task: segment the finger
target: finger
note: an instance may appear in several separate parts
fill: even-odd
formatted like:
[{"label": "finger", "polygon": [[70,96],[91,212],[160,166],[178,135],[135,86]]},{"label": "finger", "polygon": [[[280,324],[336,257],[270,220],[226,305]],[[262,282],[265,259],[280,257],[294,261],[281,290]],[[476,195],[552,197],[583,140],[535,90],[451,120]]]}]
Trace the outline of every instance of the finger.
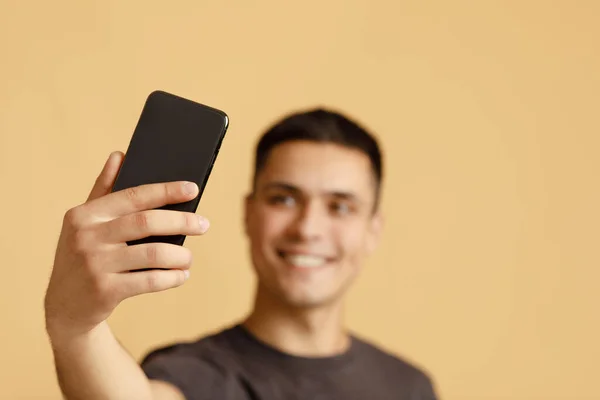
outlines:
[{"label": "finger", "polygon": [[192,252],[188,249],[184,247],[168,243],[144,243],[131,246],[123,246],[110,253],[106,261],[106,272],[127,272],[142,269],[190,269],[192,262]]},{"label": "finger", "polygon": [[209,222],[206,218],[190,212],[183,212],[168,210],[147,210],[123,216],[103,223],[98,227],[104,231],[102,233],[104,242],[115,243],[122,243],[128,241],[145,238],[149,236],[168,235],[199,235],[203,234],[208,230]]},{"label": "finger", "polygon": [[97,177],[94,185],[86,201],[92,200],[110,193],[112,186],[113,185],[123,160],[124,156],[122,152],[117,151],[110,154],[101,172]]},{"label": "finger", "polygon": [[145,210],[158,208],[168,204],[176,204],[191,200],[198,195],[198,188],[196,184],[192,182],[187,182],[178,181],[173,182],[146,184],[117,191],[98,198],[86,204],[86,208],[94,215],[111,219],[136,212]]},{"label": "finger", "polygon": [[182,285],[189,278],[189,270],[149,270],[151,271],[135,272],[117,275],[115,278],[120,289],[120,297],[123,299],[143,294],[162,291],[174,288]]}]

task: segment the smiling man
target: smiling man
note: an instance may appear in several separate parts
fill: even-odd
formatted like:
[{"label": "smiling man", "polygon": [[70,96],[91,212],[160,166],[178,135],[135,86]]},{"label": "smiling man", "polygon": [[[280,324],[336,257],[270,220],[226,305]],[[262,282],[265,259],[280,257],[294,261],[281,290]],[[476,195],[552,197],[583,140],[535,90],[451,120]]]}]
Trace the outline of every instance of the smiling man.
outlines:
[{"label": "smiling man", "polygon": [[[376,140],[362,127],[339,113],[318,109],[290,115],[279,121],[266,132],[258,143],[252,189],[245,201],[245,230],[249,241],[252,264],[258,278],[252,311],[239,323],[197,340],[157,349],[148,354],[139,367],[122,349],[106,325],[106,318],[122,298],[178,286],[185,281],[179,271],[189,269],[189,261],[181,250],[169,249],[152,258],[162,260],[161,266],[174,270],[152,275],[152,284],[132,291],[113,289],[121,295],[110,303],[105,300],[113,292],[109,285],[94,298],[86,297],[83,310],[65,304],[69,290],[85,295],[73,287],[79,282],[60,278],[64,264],[93,260],[94,244],[89,242],[75,251],[59,244],[55,266],[46,301],[48,331],[53,344],[59,381],[67,398],[106,399],[217,399],[221,400],[328,399],[361,400],[372,399],[436,400],[431,379],[419,368],[349,332],[343,321],[344,296],[361,269],[365,259],[377,247],[382,225],[379,203],[382,175],[381,154]],[[118,194],[106,194],[123,157],[119,155],[111,158],[100,177],[88,205],[77,207],[66,220],[78,223],[64,225],[62,236],[70,237],[69,230],[83,229],[93,210],[103,206],[117,208]],[[148,200],[147,209],[160,203],[160,194],[171,191],[179,200],[186,197],[178,186],[153,192],[149,186],[127,197],[158,196],[155,202]],[[173,230],[163,215],[151,224],[145,223],[138,236],[148,235],[149,225],[153,234]],[[207,230],[206,223],[191,229],[189,221],[181,224],[180,234],[202,234]],[[120,261],[120,271],[131,271],[131,259],[122,254],[111,259]],[[59,257],[61,253],[85,253],[85,257]],[[88,267],[94,279],[98,279],[100,267]]]}]

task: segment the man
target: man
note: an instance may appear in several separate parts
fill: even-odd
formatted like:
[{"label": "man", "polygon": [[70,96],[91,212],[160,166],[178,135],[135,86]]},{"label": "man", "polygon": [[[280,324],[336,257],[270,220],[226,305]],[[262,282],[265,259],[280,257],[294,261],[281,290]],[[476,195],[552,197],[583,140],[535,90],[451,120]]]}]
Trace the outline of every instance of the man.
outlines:
[{"label": "man", "polygon": [[[197,340],[154,350],[138,365],[120,345],[105,321],[120,301],[135,295],[170,289],[185,283],[193,259],[186,247],[163,244],[125,245],[126,241],[153,235],[173,234],[202,235],[208,228],[208,221],[191,213],[176,213],[156,209],[165,204],[189,200],[198,194],[196,185],[177,182],[149,185],[114,193],[109,192],[124,155],[113,152],[96,182],[86,202],[66,212],[45,302],[47,329],[52,344],[59,383],[67,399],[239,400],[308,399],[381,400],[385,399],[436,400],[430,378],[420,369],[348,332],[343,324],[343,296],[359,272],[365,258],[376,248],[381,229],[380,192],[382,176],[381,155],[376,141],[365,129],[339,113],[319,109],[289,115],[269,129],[257,144],[254,181],[245,204],[245,229],[250,245],[251,260],[258,279],[252,312],[237,324]],[[158,267],[168,270],[126,272],[138,269]]]}]

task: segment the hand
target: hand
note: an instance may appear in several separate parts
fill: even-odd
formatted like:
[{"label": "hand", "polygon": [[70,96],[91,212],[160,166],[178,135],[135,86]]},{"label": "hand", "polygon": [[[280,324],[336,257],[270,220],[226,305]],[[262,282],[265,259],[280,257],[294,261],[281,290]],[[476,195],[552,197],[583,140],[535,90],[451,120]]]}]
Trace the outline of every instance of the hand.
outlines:
[{"label": "hand", "polygon": [[[110,193],[123,159],[123,154],[117,151],[109,157],[86,202],[69,210],[65,214],[55,256],[53,268],[45,299],[46,322],[49,333],[71,336],[88,332],[106,320],[121,301],[133,296],[170,289],[182,285],[189,275],[192,259],[190,250],[182,246],[163,243],[151,243],[128,246],[126,242],[155,235],[169,235],[173,234],[200,235],[207,231],[209,221],[193,213],[155,209],[164,205],[179,203],[193,199],[199,193],[195,183],[175,182],[146,185]],[[165,270],[136,271],[147,268],[161,268]]]}]

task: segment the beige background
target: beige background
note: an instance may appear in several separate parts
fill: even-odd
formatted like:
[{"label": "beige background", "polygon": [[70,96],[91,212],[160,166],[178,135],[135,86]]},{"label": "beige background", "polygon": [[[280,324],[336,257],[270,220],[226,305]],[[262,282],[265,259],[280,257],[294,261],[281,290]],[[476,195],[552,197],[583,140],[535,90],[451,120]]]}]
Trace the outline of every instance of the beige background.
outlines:
[{"label": "beige background", "polygon": [[0,399],[60,399],[43,324],[42,301],[63,213],[84,199],[108,154],[115,149],[125,150],[147,94],[154,89],[166,90],[227,110],[232,124],[198,212],[211,218],[212,230],[206,237],[187,239],[197,259],[191,280],[181,289],[128,301],[110,318],[116,334],[137,359],[154,346],[202,335],[234,321],[248,310],[253,281],[241,228],[242,197],[248,187],[253,145],[264,127],[284,112],[320,104],[336,107],[355,116],[379,134],[386,153],[385,211],[387,216],[385,240],[350,295],[348,322],[357,332],[429,369],[444,400],[507,399],[515,400],[600,399],[599,254],[599,183],[600,3],[593,1],[331,1],[309,2],[256,1],[86,1],[20,2],[3,0],[0,7],[0,162],[1,194]]}]

